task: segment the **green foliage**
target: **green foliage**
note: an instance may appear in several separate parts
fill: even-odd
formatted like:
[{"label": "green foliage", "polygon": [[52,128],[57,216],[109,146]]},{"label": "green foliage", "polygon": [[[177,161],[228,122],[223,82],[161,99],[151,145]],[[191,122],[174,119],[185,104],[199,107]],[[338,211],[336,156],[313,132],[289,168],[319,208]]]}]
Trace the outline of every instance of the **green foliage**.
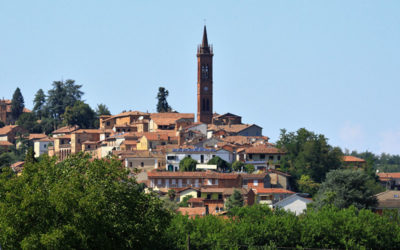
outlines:
[{"label": "green foliage", "polygon": [[231,167],[229,163],[221,158],[217,156],[216,156],[209,160],[207,164],[210,165],[217,165],[217,167],[219,170],[226,171],[230,171],[231,169]]},{"label": "green foliage", "polygon": [[74,105],[71,108],[70,106],[66,107],[65,112],[62,117],[64,120],[64,124],[67,125],[79,125],[80,128],[85,129],[92,128],[94,127],[94,123],[97,119],[95,112],[93,111],[89,105],[81,101],[76,101]]},{"label": "green foliage", "polygon": [[178,205],[175,201],[170,199],[170,197],[166,196],[162,197],[161,198],[162,204],[164,209],[170,212],[170,213],[174,213],[178,209]]},{"label": "green foliage", "polygon": [[306,175],[310,176],[312,180],[319,183],[323,181],[327,172],[331,170],[340,168],[342,163],[341,162],[343,154],[340,148],[329,145],[327,138],[323,135],[319,135],[305,129],[304,127],[294,132],[287,133],[283,128],[281,131],[280,138],[276,146],[284,150],[288,153],[281,159],[281,170],[290,172],[289,173],[293,176],[295,180],[299,179],[302,175]]},{"label": "green foliage", "polygon": [[167,90],[163,87],[159,87],[159,91],[156,98],[158,100],[157,105],[157,112],[161,113],[166,112],[170,112],[172,109],[169,105],[167,101],[167,98],[169,94],[168,90]]},{"label": "green foliage", "polygon": [[78,154],[58,163],[55,158],[44,157],[37,163],[26,163],[22,175],[18,177],[12,174],[9,168],[0,175],[0,243],[3,248],[8,249],[124,249],[130,248],[143,249],[163,248],[164,230],[169,225],[170,214],[162,208],[162,202],[153,195],[148,195],[138,190],[136,181],[128,177],[128,173],[116,158],[93,160],[87,155]]},{"label": "green foliage", "polygon": [[244,205],[244,201],[242,195],[239,191],[235,189],[232,195],[226,200],[225,204],[225,208],[229,211],[233,209],[234,208],[241,207]]},{"label": "green foliage", "polygon": [[176,191],[173,189],[169,189],[168,192],[168,196],[171,201],[175,200],[176,195]]},{"label": "green foliage", "polygon": [[74,80],[69,79],[65,81],[53,81],[53,88],[48,91],[46,107],[49,112],[50,117],[56,121],[57,125],[61,123],[61,119],[63,114],[64,114],[67,107],[73,107],[76,101],[80,101],[83,94],[81,90],[82,85],[76,85]]},{"label": "green foliage", "polygon": [[27,130],[30,133],[40,133],[42,132],[42,128],[40,124],[37,122],[37,118],[35,114],[31,112],[29,113],[25,113],[21,114],[16,122],[16,124]]},{"label": "green foliage", "polygon": [[297,181],[297,185],[300,192],[307,193],[313,196],[318,190],[320,186],[320,184],[313,181],[310,176],[306,175],[302,175],[300,179]]},{"label": "green foliage", "polygon": [[34,103],[34,107],[32,111],[34,112],[37,117],[37,118],[42,119],[45,115],[45,111],[46,97],[44,91],[41,89],[39,89],[35,95],[33,103]]},{"label": "green foliage", "polygon": [[37,162],[34,155],[35,155],[34,152],[34,151],[33,147],[29,147],[26,154],[25,159],[25,164],[32,164],[36,162]]},{"label": "green foliage", "polygon": [[179,204],[179,207],[188,207],[189,203],[188,205],[188,200],[194,197],[191,195],[187,195],[189,196],[185,196]]},{"label": "green foliage", "polygon": [[251,164],[246,164],[244,167],[245,172],[249,173],[253,173],[255,170],[255,166]]},{"label": "green foliage", "polygon": [[359,209],[373,207],[378,204],[374,194],[374,190],[379,184],[374,181],[371,177],[362,170],[339,169],[341,170],[333,170],[327,174],[325,182],[323,182],[315,198],[315,207],[320,208],[328,204],[332,204],[339,208],[347,208],[353,205]]},{"label": "green foliage", "polygon": [[196,169],[197,161],[196,161],[189,157],[185,157],[180,161],[179,166],[180,171],[195,171]]},{"label": "green foliage", "polygon": [[111,113],[107,106],[104,104],[98,104],[96,110],[96,114],[97,116],[106,115],[111,115]]},{"label": "green foliage", "polygon": [[0,128],[4,127],[5,125],[5,123],[4,122],[0,120]]},{"label": "green foliage", "polygon": [[245,164],[241,161],[235,161],[234,163],[233,161],[232,168],[234,171],[242,171],[242,167],[243,168]]},{"label": "green foliage", "polygon": [[19,88],[17,88],[14,93],[12,98],[11,107],[11,114],[14,120],[17,120],[19,117],[23,112],[25,106],[24,105],[24,99],[21,92]]},{"label": "green foliage", "polygon": [[341,210],[329,206],[317,211],[310,211],[299,217],[291,213],[280,210],[271,211],[267,206],[256,205],[232,209],[232,217],[227,219],[216,216],[207,216],[190,219],[186,216],[178,215],[174,217],[167,231],[167,238],[171,239],[165,248],[172,249],[186,249],[188,244],[187,239],[190,234],[190,249],[266,249],[291,248],[346,249],[396,249],[400,247],[400,237],[399,217],[392,214],[382,216],[375,214],[368,210],[358,210],[353,207]]}]

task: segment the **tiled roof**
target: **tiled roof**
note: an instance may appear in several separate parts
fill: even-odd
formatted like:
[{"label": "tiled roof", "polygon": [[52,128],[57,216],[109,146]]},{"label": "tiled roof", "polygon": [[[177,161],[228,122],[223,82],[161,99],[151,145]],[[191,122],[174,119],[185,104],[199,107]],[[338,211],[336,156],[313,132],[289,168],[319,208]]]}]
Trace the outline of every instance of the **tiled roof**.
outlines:
[{"label": "tiled roof", "polygon": [[269,174],[265,173],[255,174],[242,173],[239,175],[241,175],[243,179],[263,179]]},{"label": "tiled roof", "polygon": [[256,146],[250,147],[245,150],[246,153],[249,154],[283,154],[285,153],[283,150],[273,147],[265,145],[258,145]]},{"label": "tiled roof", "polygon": [[54,141],[54,139],[52,138],[45,137],[47,138],[43,138],[38,141],[43,142],[49,142]]},{"label": "tiled roof", "polygon": [[346,162],[358,162],[362,163],[366,162],[365,160],[354,156],[343,156],[343,161]]},{"label": "tiled roof", "polygon": [[254,126],[258,126],[254,124],[241,124],[223,125],[215,125],[211,124],[209,125],[208,126],[208,130],[216,131],[221,130],[227,131],[228,132],[237,133],[248,128]]},{"label": "tiled roof", "polygon": [[112,119],[117,118],[128,116],[147,116],[150,114],[148,113],[137,111],[126,111],[128,112],[123,112],[119,114],[112,116],[111,116],[108,118],[104,119],[104,121],[107,121]]},{"label": "tiled roof", "polygon": [[189,199],[188,202],[191,203],[200,203],[204,201],[204,198],[193,198],[193,197]]},{"label": "tiled roof", "polygon": [[183,118],[184,119],[189,119],[194,121],[194,113],[152,113],[150,116],[153,121],[158,125],[171,125],[176,123],[176,121]]},{"label": "tiled roof", "polygon": [[45,134],[39,134],[31,133],[33,134],[29,134],[29,138],[27,139],[31,140],[38,139],[46,138],[48,136]]},{"label": "tiled roof", "polygon": [[260,187],[254,188],[254,187],[252,188],[256,194],[294,194],[294,192],[292,191],[281,188],[266,188]]},{"label": "tiled roof", "polygon": [[393,173],[380,173],[376,174],[378,175],[380,180],[382,181],[386,181],[392,179],[400,179],[400,172],[397,172]]},{"label": "tiled roof", "polygon": [[172,131],[170,132],[166,132],[162,131],[164,132],[147,132],[143,133],[143,137],[144,136],[150,141],[166,141],[171,140],[169,141],[174,141],[178,140],[178,137],[176,136],[176,132]]},{"label": "tiled roof", "polygon": [[65,135],[54,137],[54,139],[71,139],[71,134],[67,134]]},{"label": "tiled roof", "polygon": [[121,144],[128,145],[137,145],[137,141],[135,140],[126,140]]},{"label": "tiled roof", "polygon": [[202,152],[216,152],[216,150],[215,149],[199,148],[176,148],[172,149],[172,152],[187,152],[191,153]]},{"label": "tiled roof", "polygon": [[228,142],[230,143],[239,145],[250,144],[254,143],[256,141],[260,140],[266,142],[270,139],[269,138],[265,136],[243,136],[237,135],[235,136],[227,136],[223,138],[221,138],[224,142]]},{"label": "tiled roof", "polygon": [[221,193],[225,195],[229,195],[233,194],[234,191],[237,190],[242,194],[247,194],[248,192],[248,190],[244,188],[201,188],[201,192],[204,193]]},{"label": "tiled roof", "polygon": [[4,128],[0,128],[0,135],[5,135],[11,132],[13,129],[18,127],[18,125],[10,125],[6,126],[2,127]]},{"label": "tiled roof", "polygon": [[193,216],[204,216],[206,213],[206,208],[204,207],[197,207],[193,208],[187,207],[179,207],[177,211],[184,215]]},{"label": "tiled roof", "polygon": [[292,176],[288,173],[283,172],[278,170],[272,169],[268,169],[268,172],[271,173],[275,173],[279,175],[282,175],[287,177],[291,177]]},{"label": "tiled roof", "polygon": [[207,172],[209,171],[203,172],[179,172],[159,171],[151,171],[153,172],[148,172],[148,177],[159,178],[205,178],[226,179],[235,179],[239,177],[239,175],[237,174],[231,173],[227,173]]},{"label": "tiled roof", "polygon": [[97,134],[104,133],[104,130],[100,129],[81,129],[74,131],[73,134],[81,134],[85,133],[92,134]]},{"label": "tiled roof", "polygon": [[70,133],[80,128],[79,127],[78,125],[77,125],[73,125],[75,126],[68,126],[62,127],[52,132],[52,134],[59,134],[66,133]]},{"label": "tiled roof", "polygon": [[13,146],[13,144],[7,141],[0,141],[0,146]]}]

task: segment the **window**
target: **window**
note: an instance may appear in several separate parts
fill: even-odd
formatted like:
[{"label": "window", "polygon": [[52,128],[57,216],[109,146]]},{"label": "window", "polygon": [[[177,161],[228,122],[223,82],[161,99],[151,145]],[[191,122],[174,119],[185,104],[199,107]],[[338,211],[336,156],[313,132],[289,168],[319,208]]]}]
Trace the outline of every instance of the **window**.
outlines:
[{"label": "window", "polygon": [[169,179],[166,179],[165,182],[165,186],[168,187],[169,187]]},{"label": "window", "polygon": [[160,179],[157,180],[157,185],[160,186],[161,186],[162,180]]},{"label": "window", "polygon": [[260,159],[264,160],[265,158],[265,154],[260,154]]},{"label": "window", "polygon": [[254,180],[253,183],[254,186],[258,186],[258,180]]},{"label": "window", "polygon": [[191,155],[187,155],[188,158],[191,158]]},{"label": "window", "polygon": [[269,156],[269,160],[273,160],[273,156]]},{"label": "window", "polygon": [[78,143],[82,142],[80,141],[82,140],[78,139]]},{"label": "window", "polygon": [[395,193],[394,198],[399,198],[399,196],[400,195],[396,194]]},{"label": "window", "polygon": [[248,155],[249,159],[252,159],[254,157],[252,156],[254,155],[250,154]]},{"label": "window", "polygon": [[206,102],[204,97],[202,100],[202,110],[205,111],[206,109]]},{"label": "window", "polygon": [[191,180],[189,179],[187,179],[187,185],[191,185]]},{"label": "window", "polygon": [[141,167],[144,167],[144,162],[141,162]]},{"label": "window", "polygon": [[199,185],[199,180],[197,179],[195,179],[195,187],[198,187]]},{"label": "window", "polygon": [[167,160],[175,160],[175,156],[167,156]]},{"label": "window", "polygon": [[131,162],[129,162],[129,166],[132,167],[133,167],[133,163]]},{"label": "window", "polygon": [[182,179],[178,179],[178,187],[182,187]]},{"label": "window", "polygon": [[260,200],[264,200],[262,201],[268,200],[268,196],[262,196],[261,195]]},{"label": "window", "polygon": [[221,200],[223,199],[222,194],[218,194],[218,199]]},{"label": "window", "polygon": [[48,145],[44,144],[44,148],[48,147],[46,146]]},{"label": "window", "polygon": [[281,160],[281,156],[277,156],[277,160],[280,161]]},{"label": "window", "polygon": [[207,185],[212,185],[212,179],[207,179]]},{"label": "window", "polygon": [[208,200],[211,199],[211,194],[207,194],[207,198]]},{"label": "window", "polygon": [[106,125],[109,126],[110,126],[110,122],[106,122]]},{"label": "window", "polygon": [[89,145],[86,147],[89,149],[92,147]]},{"label": "window", "polygon": [[214,182],[215,185],[218,185],[218,179],[215,179]]},{"label": "window", "polygon": [[173,178],[171,184],[174,185],[176,184],[176,180],[174,179]]},{"label": "window", "polygon": [[201,157],[201,163],[204,163],[204,155],[201,155],[200,159]]},{"label": "window", "polygon": [[210,106],[209,99],[207,99],[206,102],[206,110],[209,111],[210,111]]}]

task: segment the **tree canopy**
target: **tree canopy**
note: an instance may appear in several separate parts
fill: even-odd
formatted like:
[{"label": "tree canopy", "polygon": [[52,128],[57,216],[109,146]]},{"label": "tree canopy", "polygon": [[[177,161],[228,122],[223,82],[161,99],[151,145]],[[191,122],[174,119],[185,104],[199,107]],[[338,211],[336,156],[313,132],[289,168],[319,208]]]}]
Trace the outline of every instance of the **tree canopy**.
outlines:
[{"label": "tree canopy", "polygon": [[226,200],[225,204],[225,208],[229,211],[233,209],[234,208],[242,207],[244,205],[244,201],[242,195],[239,191],[235,189],[232,195]]},{"label": "tree canopy", "polygon": [[104,104],[98,104],[96,110],[96,114],[97,116],[106,115],[111,115],[111,113],[107,106]]},{"label": "tree canopy", "polygon": [[46,96],[43,90],[41,89],[39,89],[35,95],[33,103],[34,103],[34,107],[32,111],[36,114],[36,115],[40,120],[44,115],[45,117],[45,112]]},{"label": "tree canopy", "polygon": [[164,231],[169,222],[170,214],[162,208],[162,203],[156,196],[145,194],[140,191],[134,179],[128,178],[128,173],[117,159],[91,160],[88,155],[77,154],[61,162],[57,162],[55,158],[44,157],[37,163],[26,162],[21,176],[13,175],[11,169],[3,172],[0,177],[0,245],[6,249],[73,249],[124,249],[129,248],[146,249],[162,247]]},{"label": "tree canopy", "polygon": [[315,207],[320,208],[328,204],[332,204],[339,208],[347,208],[353,205],[354,206],[360,209],[373,207],[377,204],[377,200],[373,195],[381,190],[380,186],[367,174],[363,170],[341,169],[331,171],[327,174],[326,179],[322,184],[315,197]]},{"label": "tree canopy", "polygon": [[19,117],[23,112],[25,106],[24,103],[24,99],[22,95],[21,90],[17,87],[13,95],[11,105],[11,113],[14,120],[17,120]]},{"label": "tree canopy", "polygon": [[182,159],[179,164],[179,170],[182,171],[195,171],[196,169],[197,161],[189,157],[186,157]]},{"label": "tree canopy", "polygon": [[217,165],[217,167],[219,170],[226,171],[230,171],[231,169],[231,165],[229,163],[218,156],[216,156],[214,157],[208,161],[207,165]]},{"label": "tree canopy", "polygon": [[72,107],[70,106],[66,107],[65,112],[62,117],[64,120],[64,124],[67,125],[79,125],[79,127],[83,129],[92,128],[94,127],[94,124],[97,119],[96,113],[92,110],[90,106],[82,101],[76,101],[74,105]]},{"label": "tree canopy", "polygon": [[[340,148],[329,145],[328,140],[323,134],[316,134],[303,128],[302,128],[294,132],[287,133],[287,131],[283,129],[281,131],[280,137],[277,143],[277,147],[286,150],[286,155],[281,158],[280,166],[281,170],[289,172],[293,176],[295,180],[299,180],[302,175],[307,175],[314,181],[319,183],[323,181],[327,172],[341,167],[343,154]],[[297,183],[293,183],[298,187]]]},{"label": "tree canopy", "polygon": [[168,90],[167,90],[163,87],[159,87],[159,91],[156,98],[158,100],[157,105],[157,112],[161,113],[166,112],[170,112],[172,109],[169,105],[167,101],[167,98],[169,94]]}]

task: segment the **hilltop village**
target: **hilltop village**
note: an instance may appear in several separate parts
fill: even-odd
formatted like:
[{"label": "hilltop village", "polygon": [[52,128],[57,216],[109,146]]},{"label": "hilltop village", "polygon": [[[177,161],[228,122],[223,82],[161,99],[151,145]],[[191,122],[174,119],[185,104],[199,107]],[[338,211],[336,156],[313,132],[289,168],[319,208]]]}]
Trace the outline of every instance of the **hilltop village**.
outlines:
[{"label": "hilltop village", "polygon": [[[17,125],[11,116],[11,100],[0,100],[0,120],[6,125],[0,129],[0,149],[4,152],[17,145],[18,135],[26,135],[26,139],[33,145],[35,158],[43,155],[56,156],[60,162],[79,152],[90,154],[92,158],[97,159],[114,156],[130,171],[130,175],[145,186],[147,191],[152,190],[162,196],[167,196],[177,203],[186,203],[177,210],[189,216],[224,213],[228,202],[234,194],[247,205],[266,204],[272,207],[283,207],[297,213],[303,212],[312,201],[308,194],[294,192],[291,183],[291,175],[280,170],[280,160],[287,153],[270,142],[259,125],[243,123],[240,115],[231,113],[219,114],[214,111],[213,104],[213,48],[208,42],[206,27],[204,27],[203,38],[197,50],[197,114],[191,113],[166,112],[150,113],[139,111],[127,111],[114,115],[100,115],[97,129],[85,129],[75,125],[60,127],[48,134],[29,133],[22,127]],[[344,165],[361,168],[366,165],[366,160],[353,156],[343,156]],[[381,175],[384,185],[397,183],[393,176]],[[12,169],[17,173],[23,170],[24,162],[20,161],[12,164]],[[29,113],[27,108],[22,112]]]}]

